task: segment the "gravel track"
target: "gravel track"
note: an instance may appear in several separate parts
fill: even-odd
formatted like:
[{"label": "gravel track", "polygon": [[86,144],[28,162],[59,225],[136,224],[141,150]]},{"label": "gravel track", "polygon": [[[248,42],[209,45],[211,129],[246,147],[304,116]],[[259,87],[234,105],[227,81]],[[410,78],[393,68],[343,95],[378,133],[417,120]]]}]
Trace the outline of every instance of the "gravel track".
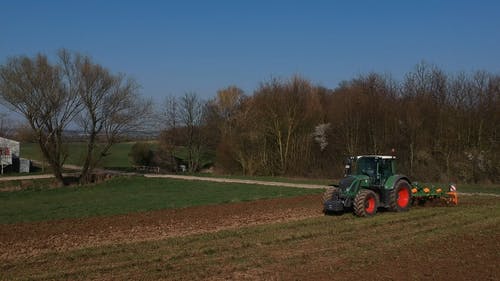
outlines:
[{"label": "gravel track", "polygon": [[192,176],[178,175],[156,174],[145,174],[144,176],[148,178],[161,178],[178,179],[187,180],[202,181],[206,181],[226,183],[231,183],[252,184],[259,185],[276,186],[280,186],[300,188],[308,188],[313,189],[324,188],[328,187],[324,185],[306,184],[295,183],[277,182],[268,181],[250,180],[239,179],[223,178],[204,177]]}]

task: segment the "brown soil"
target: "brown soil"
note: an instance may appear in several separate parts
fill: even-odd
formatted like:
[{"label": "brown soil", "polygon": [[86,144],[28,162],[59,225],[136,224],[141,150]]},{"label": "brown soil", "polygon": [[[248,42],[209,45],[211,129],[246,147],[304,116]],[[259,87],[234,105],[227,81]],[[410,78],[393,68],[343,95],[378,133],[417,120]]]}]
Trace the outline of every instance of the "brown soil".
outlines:
[{"label": "brown soil", "polygon": [[[319,205],[321,195],[309,195],[300,197],[264,200],[250,202],[205,206],[103,217],[17,224],[0,226],[0,280],[33,279],[59,279],[49,274],[55,271],[60,271],[64,279],[157,280],[158,275],[167,280],[416,280],[499,280],[500,242],[498,221],[487,212],[480,220],[465,219],[458,224],[451,220],[442,220],[432,212],[427,213],[421,212],[422,216],[409,223],[403,214],[386,214],[385,224],[371,224],[370,219],[355,218],[348,214],[338,217],[313,219],[317,224],[315,229],[300,230],[284,225],[277,229],[279,233],[266,244],[259,240],[251,240],[247,247],[237,239],[220,240],[236,244],[227,246],[227,250],[236,252],[225,253],[222,245],[210,243],[212,248],[203,248],[203,241],[186,244],[197,248],[184,252],[182,245],[172,256],[159,251],[149,255],[155,249],[145,249],[143,254],[145,258],[129,265],[126,260],[104,256],[91,256],[79,255],[79,261],[71,260],[70,250],[89,247],[149,241],[256,225],[298,220],[322,216]],[[469,209],[474,213],[477,205],[494,215],[498,213],[498,198],[464,198],[458,210],[467,214]],[[447,232],[439,232],[440,228],[462,229],[452,236]],[[444,208],[432,206],[413,206],[418,210],[436,208]],[[445,215],[450,218],[457,218],[451,208]],[[35,275],[19,277],[26,270]],[[45,254],[55,252],[60,255]],[[344,230],[335,231],[336,227]],[[322,234],[316,238],[315,233]]]},{"label": "brown soil", "polygon": [[301,197],[264,200],[249,202],[195,207],[147,212],[113,216],[28,223],[8,225],[0,225],[0,260],[6,260],[14,258],[34,256],[44,253],[112,244],[156,240],[179,236],[217,231],[225,229],[232,229],[244,226],[272,223],[302,219],[322,215],[318,205],[320,201],[319,195],[311,195]]}]

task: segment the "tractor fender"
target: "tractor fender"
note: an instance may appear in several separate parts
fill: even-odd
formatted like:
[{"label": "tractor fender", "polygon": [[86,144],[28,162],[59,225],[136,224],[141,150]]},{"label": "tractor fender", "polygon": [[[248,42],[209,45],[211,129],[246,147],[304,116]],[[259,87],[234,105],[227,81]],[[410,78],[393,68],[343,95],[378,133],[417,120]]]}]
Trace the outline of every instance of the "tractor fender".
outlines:
[{"label": "tractor fender", "polygon": [[411,183],[407,176],[401,175],[394,175],[389,177],[386,181],[384,185],[384,187],[380,192],[380,206],[388,208],[390,205],[390,197],[391,193],[395,187],[395,186],[399,180],[407,180],[411,187]]},{"label": "tractor fender", "polygon": [[391,175],[386,181],[384,185],[384,189],[387,190],[392,190],[397,182],[402,179],[407,180],[411,187],[411,182],[408,177],[407,177],[403,175]]}]

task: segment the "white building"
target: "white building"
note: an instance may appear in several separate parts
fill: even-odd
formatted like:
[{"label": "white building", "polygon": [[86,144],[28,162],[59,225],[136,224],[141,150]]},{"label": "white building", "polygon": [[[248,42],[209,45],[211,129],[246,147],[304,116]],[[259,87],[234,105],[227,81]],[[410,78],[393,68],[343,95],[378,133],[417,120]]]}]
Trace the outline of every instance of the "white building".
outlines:
[{"label": "white building", "polygon": [[11,140],[6,138],[0,137],[0,148],[1,172],[3,175],[3,168],[6,166],[12,165],[13,163],[13,159],[20,159],[20,143],[17,141]]},{"label": "white building", "polygon": [[20,156],[20,143],[16,141],[1,137],[0,138],[0,151],[1,161],[3,165],[8,165],[12,164],[12,159],[15,158],[19,158]]}]

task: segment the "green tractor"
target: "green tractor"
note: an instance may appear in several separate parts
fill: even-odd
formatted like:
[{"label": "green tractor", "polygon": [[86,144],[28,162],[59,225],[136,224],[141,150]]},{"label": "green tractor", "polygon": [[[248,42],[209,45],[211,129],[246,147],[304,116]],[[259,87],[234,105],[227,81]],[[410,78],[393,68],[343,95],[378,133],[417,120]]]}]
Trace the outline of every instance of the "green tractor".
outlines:
[{"label": "green tractor", "polygon": [[323,211],[325,214],[342,212],[346,209],[353,209],[354,213],[361,217],[371,216],[375,215],[379,207],[398,212],[407,211],[414,202],[421,204],[429,201],[438,200],[443,202],[450,206],[454,206],[458,204],[458,198],[455,186],[451,183],[447,191],[442,188],[431,185],[423,185],[416,182],[411,183],[408,177],[396,173],[396,156],[365,155],[367,156],[361,156],[351,157],[347,159],[345,169],[345,176],[338,184],[328,188],[323,195]]},{"label": "green tractor", "polygon": [[323,196],[323,211],[325,214],[342,212],[346,209],[352,209],[356,215],[363,217],[375,215],[379,207],[399,212],[408,210],[412,202],[412,188],[410,180],[406,176],[397,174],[395,162],[396,157],[392,156],[368,155],[364,156],[351,157],[347,159],[345,177],[335,187],[331,187],[326,190]]}]

